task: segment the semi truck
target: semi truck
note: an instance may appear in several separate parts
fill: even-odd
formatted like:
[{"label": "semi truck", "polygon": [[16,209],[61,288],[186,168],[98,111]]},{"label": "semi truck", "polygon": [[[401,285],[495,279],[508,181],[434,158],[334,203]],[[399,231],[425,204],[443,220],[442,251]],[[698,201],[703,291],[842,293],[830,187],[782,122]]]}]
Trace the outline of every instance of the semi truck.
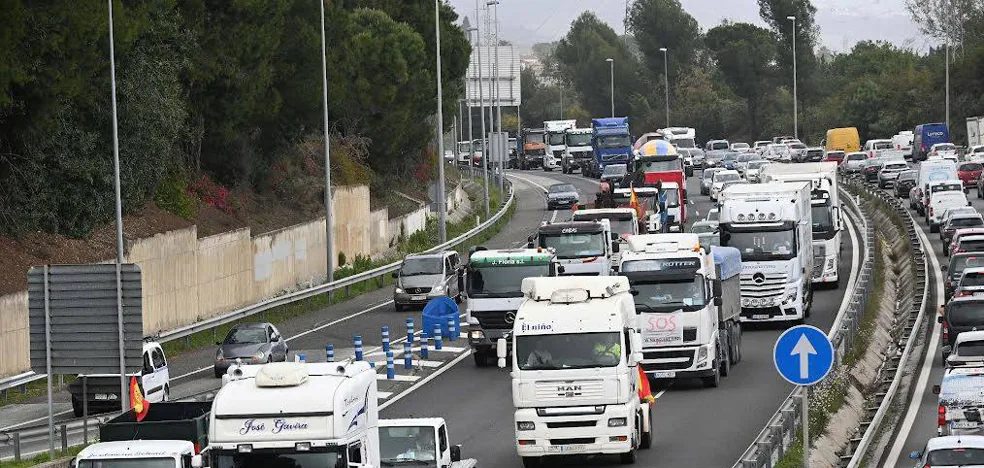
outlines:
[{"label": "semi truck", "polygon": [[811,186],[811,204],[813,247],[813,261],[812,282],[828,284],[837,289],[839,283],[839,266],[842,247],[842,237],[844,228],[839,198],[837,177],[838,165],[833,162],[820,162],[818,163],[786,164],[772,164],[765,167],[763,174],[763,182],[809,182]]},{"label": "semi truck", "polygon": [[812,300],[812,217],[810,184],[803,182],[770,182],[772,183],[734,185],[727,188],[721,197],[719,225],[721,245],[739,249],[742,262],[742,272],[740,278],[742,312],[741,317],[742,322],[800,321],[809,316]]},{"label": "semi truck", "polygon": [[667,141],[679,148],[697,148],[696,141],[696,131],[694,128],[686,127],[666,127],[668,128],[658,129],[657,132],[662,134]]},{"label": "semi truck", "polygon": [[592,164],[594,156],[591,144],[593,130],[590,128],[575,128],[567,130],[565,137],[565,151],[562,162],[562,171],[566,174],[571,174],[574,170],[579,169],[584,173],[586,167]]},{"label": "semi truck", "polygon": [[546,153],[545,131],[541,128],[525,128],[522,132],[523,136],[522,143],[522,152],[519,159],[519,169],[526,170],[541,167]]},{"label": "semi truck", "polygon": [[489,365],[489,360],[495,356],[494,348],[497,339],[511,332],[516,311],[524,299],[521,288],[523,277],[556,276],[560,270],[555,252],[546,248],[490,250],[480,246],[472,248],[464,271],[465,294],[467,298],[466,317],[468,339],[476,366],[483,367]]},{"label": "semi truck", "polygon": [[647,146],[644,146],[634,160],[632,182],[635,187],[660,187],[660,200],[666,213],[666,229],[672,232],[681,232],[686,223],[686,214],[687,195],[685,182],[686,177],[683,165],[683,158],[674,151],[670,154],[646,154]]},{"label": "semi truck", "polygon": [[209,445],[206,451],[210,467],[268,466],[380,467],[378,417],[377,372],[364,360],[320,363],[277,362],[260,365],[233,365],[222,379],[222,385],[214,399],[209,424]]},{"label": "semi truck", "polygon": [[[638,396],[639,374],[638,365],[642,358],[642,340],[636,324],[636,311],[628,280],[624,277],[591,278],[573,277],[528,278],[523,281],[525,301],[518,311],[510,340],[514,351],[511,359],[516,448],[525,468],[540,466],[547,457],[562,455],[618,455],[623,464],[635,463],[637,449],[647,449],[652,445],[651,406]],[[498,365],[506,368],[507,345],[504,337],[497,344]]]},{"label": "semi truck", "polygon": [[633,291],[643,342],[642,369],[651,377],[657,379],[700,379],[707,387],[718,387],[721,376],[727,376],[741,358],[740,292],[741,255],[735,248],[713,246],[709,252],[700,246],[698,234],[681,234],[658,234],[634,236],[628,240],[628,249],[622,255],[619,272],[628,278]]},{"label": "semi truck", "polygon": [[577,276],[607,276],[611,274],[613,254],[619,252],[619,235],[612,232],[610,220],[606,219],[600,219],[589,221],[575,221],[559,223],[548,223],[541,226],[534,238],[530,239],[531,248],[535,246],[544,249],[548,249],[555,253],[558,263],[565,268],[560,275]]},{"label": "semi truck", "polygon": [[88,446],[76,456],[70,465],[80,468],[126,468],[140,466],[159,468],[186,468],[203,466],[201,452],[208,444],[208,423],[212,402],[169,402],[151,404],[142,420],[137,422],[134,411],[125,412],[99,426],[99,443]]},{"label": "semi truck", "polygon": [[966,120],[968,144],[968,148],[975,146],[984,144],[984,117],[968,117]]},{"label": "semi truck", "polygon": [[566,151],[566,131],[576,127],[576,120],[556,120],[554,121],[544,121],[544,128],[546,139],[546,148],[543,160],[543,167],[544,171],[552,171],[557,168],[561,167],[562,158]]},{"label": "semi truck", "polygon": [[607,164],[623,164],[630,165],[632,158],[632,140],[629,130],[629,117],[604,118],[592,119],[592,127],[593,131],[592,144],[594,155],[593,164],[586,175],[596,178],[600,176]]}]

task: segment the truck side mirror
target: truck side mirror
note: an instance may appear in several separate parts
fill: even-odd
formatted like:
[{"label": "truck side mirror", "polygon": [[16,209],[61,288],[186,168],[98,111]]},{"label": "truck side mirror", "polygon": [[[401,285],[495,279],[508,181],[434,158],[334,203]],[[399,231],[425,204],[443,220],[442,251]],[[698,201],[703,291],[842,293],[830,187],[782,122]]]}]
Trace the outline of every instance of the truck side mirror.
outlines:
[{"label": "truck side mirror", "polygon": [[941,389],[940,385],[934,385],[932,388],[932,393],[935,395],[939,395],[941,390]]},{"label": "truck side mirror", "polygon": [[612,241],[617,241],[621,238],[620,237],[619,233],[615,232],[612,232],[610,236]]},{"label": "truck side mirror", "polygon": [[506,367],[507,347],[507,343],[505,338],[499,338],[496,342],[496,352],[498,360],[498,367],[501,369]]},{"label": "truck side mirror", "polygon": [[941,324],[943,323],[944,319],[944,317],[942,316],[938,316],[937,318],[937,322]]},{"label": "truck side mirror", "polygon": [[450,447],[450,457],[452,463],[461,461],[461,445],[455,445]]},{"label": "truck side mirror", "polygon": [[620,247],[619,243],[615,242],[613,242],[611,248],[612,246],[612,251],[613,253],[617,253],[620,251]]},{"label": "truck side mirror", "polygon": [[457,278],[457,285],[459,293],[465,290],[465,277],[463,272],[459,272]]},{"label": "truck side mirror", "polygon": [[557,273],[558,275],[562,275],[564,274],[566,270],[564,265],[559,265],[556,267]]},{"label": "truck side mirror", "polygon": [[390,274],[393,279],[397,279],[399,277],[399,273],[397,272],[394,272]]},{"label": "truck side mirror", "polygon": [[716,298],[720,298],[723,294],[722,289],[722,283],[720,279],[715,279],[712,283],[712,289],[713,293]]},{"label": "truck side mirror", "polygon": [[722,306],[723,302],[722,298],[719,296],[715,296],[713,299],[713,301],[714,305],[719,307]]},{"label": "truck side mirror", "polygon": [[629,365],[633,366],[638,365],[638,363],[642,361],[643,357],[642,348],[643,350],[642,335],[637,331],[633,331],[630,335],[631,355],[629,361]]},{"label": "truck side mirror", "polygon": [[942,272],[946,272],[948,269],[948,265],[944,264],[945,265],[941,265],[941,270]]}]

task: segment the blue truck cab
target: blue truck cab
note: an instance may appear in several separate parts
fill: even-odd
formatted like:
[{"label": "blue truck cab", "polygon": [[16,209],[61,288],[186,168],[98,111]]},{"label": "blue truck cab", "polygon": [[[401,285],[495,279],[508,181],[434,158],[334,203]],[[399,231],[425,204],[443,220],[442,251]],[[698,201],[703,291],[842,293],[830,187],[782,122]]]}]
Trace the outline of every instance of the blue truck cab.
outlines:
[{"label": "blue truck cab", "polygon": [[592,119],[592,146],[595,158],[592,167],[588,168],[587,175],[596,178],[600,176],[607,164],[623,164],[630,165],[632,158],[632,139],[629,133],[629,121],[627,117],[613,117]]},{"label": "blue truck cab", "polygon": [[913,133],[913,161],[925,160],[928,153],[934,144],[941,143],[950,143],[950,137],[948,129],[945,123],[926,123],[917,125]]}]

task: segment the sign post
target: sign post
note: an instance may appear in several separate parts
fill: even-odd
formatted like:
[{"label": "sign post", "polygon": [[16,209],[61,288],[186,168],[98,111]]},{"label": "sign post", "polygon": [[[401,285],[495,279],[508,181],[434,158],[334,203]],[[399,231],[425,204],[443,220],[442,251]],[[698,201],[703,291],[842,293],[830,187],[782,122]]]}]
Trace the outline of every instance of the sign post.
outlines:
[{"label": "sign post", "polygon": [[789,382],[802,388],[803,460],[803,467],[809,468],[809,395],[810,387],[823,380],[832,369],[835,355],[832,344],[826,334],[818,328],[808,325],[801,325],[790,328],[780,335],[774,347],[773,359],[776,368],[782,378]]}]

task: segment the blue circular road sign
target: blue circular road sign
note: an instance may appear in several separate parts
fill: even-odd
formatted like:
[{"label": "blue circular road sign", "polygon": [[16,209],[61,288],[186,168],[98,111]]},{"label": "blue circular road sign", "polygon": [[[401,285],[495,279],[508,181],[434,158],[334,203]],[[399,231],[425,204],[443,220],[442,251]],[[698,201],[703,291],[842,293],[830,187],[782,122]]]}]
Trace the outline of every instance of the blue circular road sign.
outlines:
[{"label": "blue circular road sign", "polygon": [[832,368],[834,359],[834,351],[831,343],[826,334],[818,328],[807,325],[799,325],[786,330],[778,339],[774,347],[773,359],[776,369],[783,378],[794,385],[808,386],[813,385],[825,378]]}]

